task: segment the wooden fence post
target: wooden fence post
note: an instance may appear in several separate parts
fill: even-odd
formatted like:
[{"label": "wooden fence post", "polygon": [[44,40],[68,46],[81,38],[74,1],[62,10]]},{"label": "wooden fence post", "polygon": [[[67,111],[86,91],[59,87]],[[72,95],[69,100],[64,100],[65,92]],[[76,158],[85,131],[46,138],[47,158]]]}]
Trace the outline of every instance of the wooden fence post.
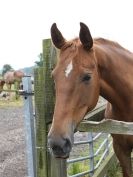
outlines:
[{"label": "wooden fence post", "polygon": [[52,46],[50,38],[45,40],[43,40],[43,57],[44,61],[43,63],[43,67],[35,70],[35,93],[36,123],[36,133],[37,163],[37,177],[53,177],[54,174],[54,177],[66,177],[65,172],[62,175],[61,169],[63,169],[62,166],[64,166],[65,168],[66,163],[65,161],[61,161],[53,158],[52,159],[51,161],[51,156],[48,151],[47,148],[47,136],[49,124],[51,123],[52,119],[54,106],[55,98],[54,87],[54,83],[51,77],[51,72],[56,62],[57,54],[56,56],[56,51]]},{"label": "wooden fence post", "polygon": [[[55,99],[54,83],[51,76],[51,72],[53,69],[56,63],[57,59],[57,52],[54,47],[53,47],[50,39],[46,39],[48,40],[43,40],[43,53],[44,65],[45,71],[44,69],[45,83],[45,104],[46,108],[45,117],[47,123],[47,127],[48,129],[48,124],[51,123],[52,120],[54,107]],[[49,151],[48,154],[47,154],[49,158],[47,159],[48,161],[48,166],[49,164],[48,171],[48,177],[66,177],[66,160],[62,160],[56,159],[50,155]]]},{"label": "wooden fence post", "polygon": [[18,92],[19,88],[19,82],[17,81],[14,82],[15,95],[15,99],[18,100],[19,96]]},{"label": "wooden fence post", "polygon": [[43,68],[39,68],[34,71],[34,79],[35,103],[35,107],[36,125],[36,157],[37,165],[36,163],[37,170],[36,168],[37,173],[37,177],[48,177],[47,172],[47,152],[46,154],[47,148],[47,141],[46,126],[45,113],[44,95],[44,82],[43,78],[44,74],[44,70]]}]

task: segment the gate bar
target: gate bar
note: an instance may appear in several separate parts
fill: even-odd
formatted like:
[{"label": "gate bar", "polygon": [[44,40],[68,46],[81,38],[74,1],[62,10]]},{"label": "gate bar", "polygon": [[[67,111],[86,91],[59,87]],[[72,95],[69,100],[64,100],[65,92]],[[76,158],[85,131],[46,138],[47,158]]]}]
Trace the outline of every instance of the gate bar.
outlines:
[{"label": "gate bar", "polygon": [[[35,122],[33,112],[32,96],[31,94],[27,95],[29,94],[23,96],[24,98],[24,115],[25,131],[26,142],[27,156],[28,172],[28,177],[36,177],[36,161],[35,144],[35,131],[34,133]],[[25,92],[29,93],[33,92],[32,91],[31,77],[24,77],[23,79],[22,77],[23,88]]]}]

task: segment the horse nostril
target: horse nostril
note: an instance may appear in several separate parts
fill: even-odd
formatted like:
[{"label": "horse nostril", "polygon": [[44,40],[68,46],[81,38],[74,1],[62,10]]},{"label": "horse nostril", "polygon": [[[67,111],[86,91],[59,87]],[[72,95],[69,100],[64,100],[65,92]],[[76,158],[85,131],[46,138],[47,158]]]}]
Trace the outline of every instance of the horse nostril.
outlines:
[{"label": "horse nostril", "polygon": [[60,147],[56,145],[52,147],[53,152],[56,156],[56,154],[60,155],[63,154],[63,149]]},{"label": "horse nostril", "polygon": [[65,139],[65,143],[63,147],[64,154],[65,153],[69,153],[71,150],[71,143],[69,139]]}]

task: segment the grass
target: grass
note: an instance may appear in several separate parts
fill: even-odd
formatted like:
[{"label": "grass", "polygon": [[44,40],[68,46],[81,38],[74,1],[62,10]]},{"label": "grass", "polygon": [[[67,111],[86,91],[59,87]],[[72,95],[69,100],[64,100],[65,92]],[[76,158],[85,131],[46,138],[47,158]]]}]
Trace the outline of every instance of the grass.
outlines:
[{"label": "grass", "polygon": [[120,166],[119,165],[113,164],[108,171],[108,177],[121,177],[122,175],[122,174],[120,170]]},{"label": "grass", "polygon": [[[119,163],[118,164],[117,166],[113,165],[110,169],[108,173],[109,175],[109,177],[122,177],[122,170]],[[132,167],[133,165],[133,154],[132,156]],[[132,175],[133,177],[133,173],[132,171]]]},{"label": "grass", "polygon": [[[78,162],[71,164],[68,169],[68,175],[71,176],[82,172],[90,170],[89,169],[89,167],[87,163],[83,162],[84,163]],[[88,177],[88,175],[83,176],[86,177]]]}]

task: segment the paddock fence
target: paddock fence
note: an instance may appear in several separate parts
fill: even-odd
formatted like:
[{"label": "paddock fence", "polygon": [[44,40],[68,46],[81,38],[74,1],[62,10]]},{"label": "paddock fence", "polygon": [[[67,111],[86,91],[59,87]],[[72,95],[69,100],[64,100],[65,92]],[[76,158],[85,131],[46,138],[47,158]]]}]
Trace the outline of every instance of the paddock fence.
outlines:
[{"label": "paddock fence", "polygon": [[[47,136],[52,119],[53,112],[55,99],[54,83],[51,77],[51,71],[55,66],[57,58],[58,52],[53,48],[50,39],[45,39],[47,40],[43,40],[43,67],[35,69],[34,76],[34,96],[35,101],[34,105],[35,109],[35,113],[34,122],[33,120],[35,129],[32,128],[31,130],[34,135],[34,141],[32,145],[32,150],[34,157],[34,164],[29,161],[29,164],[33,166],[31,169],[34,173],[34,177],[67,177],[68,175],[67,170],[71,164],[77,162],[71,162],[76,160],[70,158],[68,161],[64,160],[56,159],[50,154],[49,149],[47,145]],[[88,135],[88,153],[87,157],[82,158],[89,158],[88,164],[88,168],[86,171],[78,173],[70,176],[85,176],[85,172],[88,176],[99,177],[104,177],[112,165],[117,161],[115,156],[112,150],[110,141],[105,138],[103,142],[97,147],[97,151],[102,147],[105,141],[106,147],[96,164],[93,157],[97,158],[96,157],[96,153],[92,147],[94,147],[94,142],[89,144],[90,139],[94,139],[95,136],[100,136],[96,133],[104,133],[133,134],[133,123],[122,122],[111,120],[104,120],[104,115],[105,105],[102,105],[98,108],[97,108],[88,114],[78,127],[78,131],[85,132],[90,132]],[[83,160],[80,156],[78,160]],[[95,132],[94,134],[91,132]]]},{"label": "paddock fence", "polygon": [[[4,85],[3,89],[0,89],[0,95],[1,99],[3,97],[8,97],[9,96],[10,98],[10,94],[14,93],[15,95],[16,100],[19,99],[20,95],[23,95],[24,89],[22,89],[21,90],[20,85],[18,81],[15,81],[13,85],[12,83],[11,89],[7,88],[7,84]],[[30,82],[32,83],[33,82],[31,78],[33,77],[30,75],[24,74],[26,75],[22,78],[30,78]],[[24,82],[23,81],[23,84],[21,83],[23,86]]]},{"label": "paddock fence", "polygon": [[[30,77],[23,78],[23,82],[24,90],[20,92],[23,97],[24,101],[24,111],[25,123],[27,151],[28,171],[28,177],[45,177],[43,173],[47,173],[47,177],[74,177],[89,176],[93,177],[97,172],[98,174],[97,177],[101,174],[106,173],[108,170],[107,166],[108,166],[116,161],[116,159],[112,150],[112,141],[109,134],[103,133],[96,133],[90,132],[86,134],[86,140],[74,141],[74,150],[76,146],[76,157],[70,156],[69,160],[62,160],[56,159],[51,156],[47,143],[43,138],[43,134],[47,132],[40,130],[40,126],[44,125],[44,119],[37,121],[36,112],[36,108],[33,104],[33,97],[34,91],[32,90],[32,86],[30,81]],[[105,108],[105,104],[102,104],[89,113],[85,118],[92,120],[96,117],[102,119]],[[86,161],[87,170],[82,170],[82,172],[78,172],[74,174],[69,174],[69,169],[73,168],[73,165],[80,161],[83,167]],[[79,145],[86,146],[86,153],[81,156],[80,153],[82,152],[78,148]],[[99,167],[102,168],[102,172],[98,173]],[[45,155],[43,154],[46,153],[46,160],[41,157]],[[40,112],[43,107],[43,104],[41,108],[39,104]],[[37,138],[37,130],[39,135]],[[95,142],[98,144],[95,147]],[[101,136],[102,140],[99,140]],[[79,152],[79,158],[77,156]],[[49,124],[51,122],[48,122],[48,126]],[[45,144],[47,146],[44,148]],[[37,168],[41,166],[41,168]],[[82,164],[83,161],[83,166]],[[79,164],[78,167],[79,169]]]},{"label": "paddock fence", "polygon": [[[73,150],[77,146],[83,145],[85,146],[87,145],[88,150],[88,154],[85,154],[82,158],[81,153],[81,149],[76,153],[79,153],[79,157],[71,157],[67,160],[59,159],[55,159],[51,154],[47,142],[47,136],[52,120],[55,98],[54,83],[51,77],[51,72],[54,67],[56,63],[58,52],[53,48],[50,39],[45,39],[47,40],[43,40],[43,67],[36,68],[34,72],[34,92],[33,91],[31,85],[30,77],[23,78],[23,83],[24,89],[22,94],[24,101],[24,114],[25,120],[26,138],[27,150],[28,172],[28,177],[77,177],[81,176],[88,177],[88,176],[95,177],[105,177],[108,171],[113,164],[117,163],[117,159],[112,150],[111,141],[109,134],[110,133],[124,134],[133,135],[133,123],[129,122],[122,122],[111,120],[105,120],[104,118],[105,104],[101,105],[89,113],[80,124],[77,131],[82,132],[88,132],[88,139],[83,141],[78,142],[76,141]],[[75,163],[87,160],[88,166],[87,170],[82,171],[75,174],[68,174],[69,166]],[[101,135],[103,139],[95,148],[95,142],[97,142]],[[33,92],[35,97],[33,99]],[[102,153],[99,152],[102,150]]]},{"label": "paddock fence", "polygon": [[17,82],[15,82],[14,85],[14,89],[5,89],[5,88],[1,90],[0,91],[0,96],[2,97],[6,97],[10,95],[11,93],[15,93],[15,95],[16,101],[19,97],[19,91]]}]

